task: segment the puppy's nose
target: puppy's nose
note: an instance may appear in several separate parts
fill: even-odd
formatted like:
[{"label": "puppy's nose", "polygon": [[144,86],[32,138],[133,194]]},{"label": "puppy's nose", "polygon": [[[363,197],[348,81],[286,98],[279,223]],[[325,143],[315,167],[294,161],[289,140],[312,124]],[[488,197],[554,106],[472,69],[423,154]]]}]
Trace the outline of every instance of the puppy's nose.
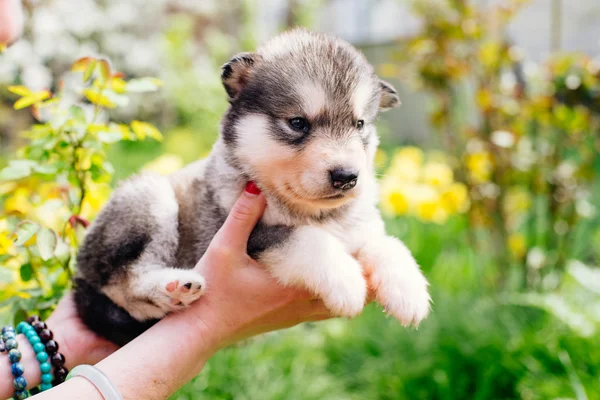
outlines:
[{"label": "puppy's nose", "polygon": [[347,190],[353,188],[357,183],[358,176],[358,172],[352,170],[340,168],[335,168],[337,169],[330,170],[330,174],[331,182],[332,186],[337,189]]}]

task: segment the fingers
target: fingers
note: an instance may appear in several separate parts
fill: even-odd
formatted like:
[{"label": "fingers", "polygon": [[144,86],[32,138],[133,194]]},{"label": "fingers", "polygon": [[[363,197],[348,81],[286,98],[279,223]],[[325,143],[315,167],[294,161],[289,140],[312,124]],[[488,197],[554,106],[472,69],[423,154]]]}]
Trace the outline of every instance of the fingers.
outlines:
[{"label": "fingers", "polygon": [[244,191],[240,196],[234,205],[225,222],[213,239],[211,246],[216,246],[219,248],[227,248],[232,251],[241,251],[246,252],[247,244],[249,236],[262,214],[266,205],[265,199],[258,188],[253,182],[249,182]]}]

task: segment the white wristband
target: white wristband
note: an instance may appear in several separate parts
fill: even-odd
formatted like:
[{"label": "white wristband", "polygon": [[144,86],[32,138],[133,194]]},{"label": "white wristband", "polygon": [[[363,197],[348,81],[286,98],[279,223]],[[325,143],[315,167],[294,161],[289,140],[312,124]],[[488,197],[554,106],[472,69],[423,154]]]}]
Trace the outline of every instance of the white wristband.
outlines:
[{"label": "white wristband", "polygon": [[67,380],[74,377],[78,376],[86,378],[90,382],[92,383],[101,394],[105,400],[123,400],[122,396],[104,373],[96,367],[89,365],[78,365],[71,370],[67,376]]}]

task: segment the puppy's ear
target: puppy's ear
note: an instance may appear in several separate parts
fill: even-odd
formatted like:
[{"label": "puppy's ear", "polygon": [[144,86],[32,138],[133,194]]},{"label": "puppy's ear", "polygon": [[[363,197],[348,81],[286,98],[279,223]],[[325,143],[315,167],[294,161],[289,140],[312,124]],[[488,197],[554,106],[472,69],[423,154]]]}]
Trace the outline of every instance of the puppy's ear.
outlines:
[{"label": "puppy's ear", "polygon": [[254,67],[260,56],[254,53],[240,53],[233,58],[228,62],[222,66],[222,71],[221,78],[230,101],[235,100],[239,95],[246,85]]},{"label": "puppy's ear", "polygon": [[381,93],[379,109],[382,111],[385,111],[398,106],[401,104],[398,94],[394,87],[389,83],[380,79],[380,85]]}]

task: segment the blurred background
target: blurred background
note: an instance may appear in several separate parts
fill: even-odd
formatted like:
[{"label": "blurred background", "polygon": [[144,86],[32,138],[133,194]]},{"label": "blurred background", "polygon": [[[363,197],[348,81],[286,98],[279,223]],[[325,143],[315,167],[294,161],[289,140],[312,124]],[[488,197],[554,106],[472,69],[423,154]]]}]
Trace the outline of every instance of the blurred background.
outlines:
[{"label": "blurred background", "polygon": [[[118,181],[145,168],[167,174],[207,154],[218,133],[219,120],[228,104],[219,80],[220,66],[238,51],[251,51],[262,41],[290,27],[301,26],[338,35],[362,49],[382,77],[398,87],[403,106],[382,115],[377,125],[383,142],[376,159],[382,185],[381,204],[389,232],[405,240],[431,282],[433,313],[417,330],[403,328],[373,304],[359,318],[310,324],[252,339],[216,354],[201,375],[178,392],[173,399],[600,399],[600,269],[600,231],[598,210],[600,189],[600,3],[596,0],[275,0],[220,1],[166,0],[24,0],[26,23],[24,37],[0,55],[0,168],[0,233],[0,322],[21,318],[28,311],[48,313],[69,285],[75,252],[86,227]],[[83,75],[89,86],[73,85],[73,74]],[[69,90],[86,99],[67,101]],[[53,118],[39,115],[51,107]],[[71,67],[81,57],[91,57]]]}]

